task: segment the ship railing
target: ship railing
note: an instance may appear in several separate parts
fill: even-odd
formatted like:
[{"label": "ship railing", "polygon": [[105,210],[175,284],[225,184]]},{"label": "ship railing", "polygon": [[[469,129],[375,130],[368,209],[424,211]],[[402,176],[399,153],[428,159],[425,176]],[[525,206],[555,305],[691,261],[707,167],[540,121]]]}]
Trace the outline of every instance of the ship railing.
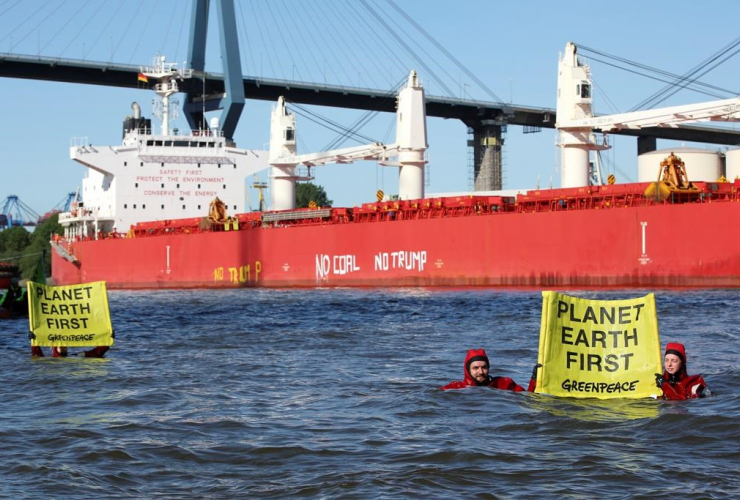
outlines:
[{"label": "ship railing", "polygon": [[263,223],[271,223],[285,221],[291,221],[309,219],[321,219],[330,218],[332,215],[332,208],[321,208],[323,209],[291,211],[267,213],[262,215],[261,219]]}]

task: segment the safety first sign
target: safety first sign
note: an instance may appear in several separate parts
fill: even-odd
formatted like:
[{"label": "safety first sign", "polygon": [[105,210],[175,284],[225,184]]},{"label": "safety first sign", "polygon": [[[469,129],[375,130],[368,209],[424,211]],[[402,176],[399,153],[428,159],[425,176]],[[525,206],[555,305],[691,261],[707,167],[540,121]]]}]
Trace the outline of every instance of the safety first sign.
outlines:
[{"label": "safety first sign", "polygon": [[114,342],[105,282],[95,282],[77,285],[63,286],[48,286],[28,281],[29,318],[32,346],[54,347],[112,346]]},{"label": "safety first sign", "polygon": [[538,360],[541,367],[538,373],[535,392],[564,397],[589,398],[633,398],[656,397],[662,394],[655,384],[655,373],[662,373],[660,346],[654,295],[650,294],[640,298],[614,301],[581,299],[546,290],[543,294],[543,301]]}]

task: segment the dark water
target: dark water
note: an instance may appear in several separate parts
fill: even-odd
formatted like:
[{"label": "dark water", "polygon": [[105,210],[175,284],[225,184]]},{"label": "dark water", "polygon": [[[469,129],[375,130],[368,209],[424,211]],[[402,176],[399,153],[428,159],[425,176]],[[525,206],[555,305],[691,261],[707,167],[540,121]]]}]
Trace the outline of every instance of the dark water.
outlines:
[{"label": "dark water", "polygon": [[[740,411],[739,328],[740,291],[656,292],[662,341],[685,341],[689,355],[689,372],[703,373],[716,397],[687,403],[646,400],[575,400],[484,389],[442,392],[438,387],[462,376],[462,361],[467,347],[486,347],[493,363],[492,374],[507,374],[525,386],[536,358],[541,302],[540,293],[485,290],[270,290],[109,292],[117,343],[106,359],[30,359],[25,320],[0,322],[2,398],[0,402],[0,496],[7,498],[191,497],[222,498],[458,498],[463,496],[486,498],[740,498]],[[573,294],[607,299],[637,296],[639,292],[589,292]]]}]

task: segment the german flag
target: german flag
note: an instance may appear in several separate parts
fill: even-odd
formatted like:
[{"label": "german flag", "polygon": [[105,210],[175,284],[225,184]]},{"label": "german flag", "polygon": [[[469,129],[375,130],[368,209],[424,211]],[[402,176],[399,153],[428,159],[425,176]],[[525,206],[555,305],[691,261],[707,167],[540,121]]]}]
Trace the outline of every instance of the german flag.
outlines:
[{"label": "german flag", "polygon": [[145,75],[141,73],[138,73],[138,81],[141,82],[148,83],[148,77]]}]

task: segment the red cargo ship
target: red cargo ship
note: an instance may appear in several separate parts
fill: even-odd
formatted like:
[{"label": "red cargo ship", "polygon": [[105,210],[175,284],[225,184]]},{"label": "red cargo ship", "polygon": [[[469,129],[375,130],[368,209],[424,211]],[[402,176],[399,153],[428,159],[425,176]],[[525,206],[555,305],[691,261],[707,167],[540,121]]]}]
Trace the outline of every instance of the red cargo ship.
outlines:
[{"label": "red cargo ship", "polygon": [[201,218],[136,224],[132,237],[73,242],[65,247],[75,262],[53,255],[54,280],[61,284],[106,280],[111,288],[354,286],[456,286],[479,285],[551,287],[657,287],[661,286],[740,287],[740,234],[726,229],[731,222],[740,220],[740,180],[733,183],[697,183],[697,193],[675,194],[660,203],[645,196],[646,183],[535,191],[514,198],[477,196],[366,204],[360,208],[309,209],[284,212],[241,214],[227,227],[216,223],[209,229],[200,229]]},{"label": "red cargo ship", "polygon": [[[164,125],[161,136],[152,136],[138,114],[128,120],[123,146],[114,148],[75,147],[71,157],[92,168],[83,186],[85,206],[60,216],[66,237],[53,242],[53,279],[58,285],[105,280],[110,288],[382,286],[681,287],[740,287],[740,237],[732,228],[740,218],[740,182],[688,182],[682,161],[672,154],[664,163],[660,183],[590,185],[589,152],[609,147],[594,142],[592,130],[649,126],[674,126],[680,121],[735,120],[740,104],[734,100],[594,118],[591,112],[590,73],[576,58],[574,45],[568,45],[560,67],[557,115],[562,151],[561,189],[533,190],[514,196],[476,195],[425,199],[423,189],[426,137],[423,92],[414,72],[399,96],[396,144],[385,146],[377,144],[321,154],[295,155],[295,122],[281,100],[273,113],[269,163],[262,152],[241,151],[208,130],[185,136],[172,135]],[[294,209],[295,166],[373,158],[384,160],[398,156],[400,200],[366,204],[358,208]],[[241,194],[228,190],[268,162],[272,167],[274,212],[240,213]],[[158,88],[176,89],[177,72],[169,66],[145,73],[166,82]],[[202,196],[225,196],[226,206],[212,204],[211,216],[205,220]],[[239,182],[226,182],[229,174],[242,176]],[[227,218],[225,207],[237,216]]]}]

